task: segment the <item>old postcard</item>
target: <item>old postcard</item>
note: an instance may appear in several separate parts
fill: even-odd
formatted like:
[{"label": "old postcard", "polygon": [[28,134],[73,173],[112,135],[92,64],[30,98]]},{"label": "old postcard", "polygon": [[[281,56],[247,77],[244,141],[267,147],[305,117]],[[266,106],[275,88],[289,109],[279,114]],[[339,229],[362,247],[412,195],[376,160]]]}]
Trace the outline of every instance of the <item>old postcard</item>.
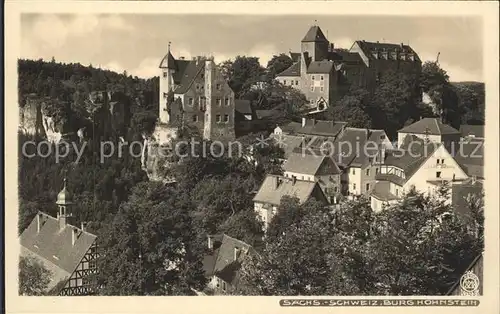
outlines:
[{"label": "old postcard", "polygon": [[392,311],[423,311],[427,308],[446,312],[497,313],[499,288],[498,139],[498,5],[494,3],[342,2],[267,2],[228,3],[206,2],[13,2],[6,2],[6,183],[6,312],[198,313],[213,312],[271,313],[297,311],[287,307],[305,307],[308,312]]}]

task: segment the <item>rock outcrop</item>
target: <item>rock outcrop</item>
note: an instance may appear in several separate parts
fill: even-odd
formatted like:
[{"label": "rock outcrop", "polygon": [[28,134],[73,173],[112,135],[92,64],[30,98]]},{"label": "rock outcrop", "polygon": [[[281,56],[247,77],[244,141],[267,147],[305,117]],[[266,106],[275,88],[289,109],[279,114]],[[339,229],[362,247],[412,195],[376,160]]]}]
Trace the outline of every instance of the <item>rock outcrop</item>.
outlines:
[{"label": "rock outcrop", "polygon": [[174,164],[171,157],[175,152],[172,146],[174,141],[178,136],[178,128],[168,126],[166,125],[160,124],[156,126],[152,135],[143,135],[143,148],[141,158],[141,164],[143,169],[147,174],[149,179],[153,181],[161,181],[167,183],[176,181],[173,177],[170,177],[165,174],[168,168],[173,166]]}]

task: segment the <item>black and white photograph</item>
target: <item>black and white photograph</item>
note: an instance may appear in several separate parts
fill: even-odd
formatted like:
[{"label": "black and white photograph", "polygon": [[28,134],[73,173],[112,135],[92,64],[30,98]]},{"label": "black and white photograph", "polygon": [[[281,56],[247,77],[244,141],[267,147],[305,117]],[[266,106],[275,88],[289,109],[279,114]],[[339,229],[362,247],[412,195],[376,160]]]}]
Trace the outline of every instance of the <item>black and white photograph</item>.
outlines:
[{"label": "black and white photograph", "polygon": [[[499,175],[485,171],[486,150],[499,137],[486,131],[487,107],[499,105],[487,102],[486,75],[484,19],[481,15],[340,14],[333,12],[284,14],[213,12],[202,14],[159,12],[77,12],[22,12],[19,17],[19,53],[17,57],[17,122],[17,165],[6,163],[6,167],[17,168],[17,241],[20,245],[17,271],[19,296],[263,296],[298,297],[317,296],[384,297],[405,296],[480,297],[487,294],[484,261],[488,211],[499,211],[487,205],[485,183]],[[498,221],[490,221],[490,228],[498,228]]]}]

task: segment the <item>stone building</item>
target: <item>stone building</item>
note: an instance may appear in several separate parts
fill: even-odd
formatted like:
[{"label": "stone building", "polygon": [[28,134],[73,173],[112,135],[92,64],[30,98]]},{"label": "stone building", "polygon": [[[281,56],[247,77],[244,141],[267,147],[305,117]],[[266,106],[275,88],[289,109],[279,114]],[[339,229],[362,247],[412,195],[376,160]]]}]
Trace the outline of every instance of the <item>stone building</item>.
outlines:
[{"label": "stone building", "polygon": [[409,45],[361,41],[355,41],[349,50],[335,48],[334,44],[329,42],[320,28],[315,25],[310,28],[301,42],[301,53],[289,52],[294,63],[275,78],[285,85],[296,88],[303,92],[310,103],[310,107],[319,111],[325,110],[328,105],[339,99],[352,85],[364,88],[369,91],[373,91],[382,75],[389,70],[418,74],[421,70],[421,60],[413,49]]},{"label": "stone building", "polygon": [[176,60],[171,53],[169,44],[169,50],[159,65],[160,72],[159,105],[159,124],[176,128],[184,124],[190,124],[196,127],[205,139],[230,140],[234,138],[234,130],[235,106],[234,93],[224,78],[212,58],[196,57],[191,60],[180,59]]}]

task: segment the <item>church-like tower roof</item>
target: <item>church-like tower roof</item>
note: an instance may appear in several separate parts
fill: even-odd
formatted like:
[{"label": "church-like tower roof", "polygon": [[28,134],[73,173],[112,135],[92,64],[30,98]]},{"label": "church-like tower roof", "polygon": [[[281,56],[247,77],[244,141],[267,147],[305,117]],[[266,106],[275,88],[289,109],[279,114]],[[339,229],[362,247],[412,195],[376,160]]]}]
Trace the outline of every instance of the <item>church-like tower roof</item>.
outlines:
[{"label": "church-like tower roof", "polygon": [[64,178],[64,186],[57,196],[57,199],[56,204],[59,205],[68,205],[72,204],[72,196],[70,192],[68,191],[66,186],[67,180],[68,179]]},{"label": "church-like tower roof", "polygon": [[159,66],[159,68],[162,68],[175,69],[176,65],[176,61],[170,51],[171,50],[169,50],[162,60]]},{"label": "church-like tower roof", "polygon": [[328,42],[328,41],[322,31],[319,26],[313,25],[308,31],[305,36],[302,40],[302,42]]}]

